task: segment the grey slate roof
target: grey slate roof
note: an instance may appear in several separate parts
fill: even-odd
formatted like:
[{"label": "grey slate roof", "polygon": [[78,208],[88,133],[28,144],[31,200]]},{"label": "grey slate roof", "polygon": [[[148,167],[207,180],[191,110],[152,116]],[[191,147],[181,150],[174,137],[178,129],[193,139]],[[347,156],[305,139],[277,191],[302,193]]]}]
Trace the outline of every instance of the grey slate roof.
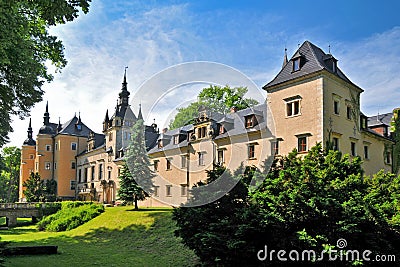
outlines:
[{"label": "grey slate roof", "polygon": [[368,117],[368,127],[371,127],[383,125],[390,126],[391,121],[393,116],[393,113],[387,113],[385,114],[381,114],[374,116]]},{"label": "grey slate roof", "polygon": [[[210,118],[219,123],[228,123],[234,126],[230,129],[226,129],[227,131],[225,133],[217,135],[214,140],[216,140],[237,135],[240,135],[260,130],[266,128],[267,124],[266,119],[266,113],[267,109],[266,104],[261,104],[256,106],[235,112],[236,113],[229,113],[224,115],[219,113],[209,113],[215,117],[210,116]],[[157,139],[161,139],[170,141],[168,143],[164,143],[162,148],[158,148],[155,144],[148,152],[149,154],[184,147],[188,146],[188,140],[186,138],[177,144],[174,144],[173,140],[173,136],[179,134],[185,134],[187,137],[187,134],[193,131],[193,125],[189,124],[177,129],[170,130],[165,133],[160,135]],[[252,115],[252,114],[256,115],[258,123],[256,126],[249,128],[245,128],[245,116]]]},{"label": "grey slate roof", "polygon": [[[291,59],[285,64],[281,70],[274,79],[264,86],[263,89],[268,91],[269,88],[276,85],[313,73],[323,70],[325,70],[337,76],[343,80],[354,85],[358,87],[358,86],[352,83],[340,69],[337,66],[335,72],[332,67],[331,60],[335,60],[331,54],[327,54],[323,52],[323,50],[306,40],[299,48]],[[296,56],[301,55],[303,64],[301,66],[300,70],[293,72],[293,58],[298,57]]]},{"label": "grey slate roof", "polygon": [[56,134],[57,127],[58,125],[54,123],[48,123],[47,125],[43,125],[39,130],[39,134],[48,134],[52,135]]},{"label": "grey slate roof", "polygon": [[80,123],[82,127],[81,130],[78,130],[76,126],[78,119],[75,115],[73,118],[62,125],[61,130],[56,134],[62,134],[78,136],[88,137],[90,133],[92,130],[83,123],[82,122]]}]

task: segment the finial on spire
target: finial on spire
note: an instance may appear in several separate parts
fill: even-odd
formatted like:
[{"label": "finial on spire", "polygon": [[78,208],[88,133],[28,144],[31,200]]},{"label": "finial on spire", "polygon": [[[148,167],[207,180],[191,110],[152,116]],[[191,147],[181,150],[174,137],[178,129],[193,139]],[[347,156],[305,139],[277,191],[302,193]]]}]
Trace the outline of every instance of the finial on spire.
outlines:
[{"label": "finial on spire", "polygon": [[328,48],[328,53],[331,54],[331,45],[329,43]]},{"label": "finial on spire", "polygon": [[48,125],[49,123],[49,118],[50,120],[48,109],[48,100],[46,103],[46,107],[44,115],[43,119],[44,117],[44,125]]},{"label": "finial on spire", "polygon": [[32,128],[31,125],[31,117],[29,120],[29,124],[28,129],[31,128]]},{"label": "finial on spire", "polygon": [[284,51],[285,51],[284,54],[284,58],[282,68],[283,69],[288,62],[287,54],[287,50],[286,45]]},{"label": "finial on spire", "polygon": [[48,113],[48,100],[46,103],[46,108],[45,112]]},{"label": "finial on spire", "polygon": [[143,120],[143,117],[141,109],[141,102],[139,105],[138,120]]},{"label": "finial on spire", "polygon": [[60,116],[59,118],[59,123],[58,121],[57,131],[60,132],[62,128],[60,120]]}]

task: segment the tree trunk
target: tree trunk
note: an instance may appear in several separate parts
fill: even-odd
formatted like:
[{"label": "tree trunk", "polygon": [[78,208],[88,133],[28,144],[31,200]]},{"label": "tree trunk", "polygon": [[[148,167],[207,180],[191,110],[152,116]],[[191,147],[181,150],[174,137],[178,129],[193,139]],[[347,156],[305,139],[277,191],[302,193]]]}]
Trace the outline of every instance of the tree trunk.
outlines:
[{"label": "tree trunk", "polygon": [[137,204],[138,201],[136,196],[136,194],[134,198],[135,206],[135,210],[138,210],[138,202]]}]

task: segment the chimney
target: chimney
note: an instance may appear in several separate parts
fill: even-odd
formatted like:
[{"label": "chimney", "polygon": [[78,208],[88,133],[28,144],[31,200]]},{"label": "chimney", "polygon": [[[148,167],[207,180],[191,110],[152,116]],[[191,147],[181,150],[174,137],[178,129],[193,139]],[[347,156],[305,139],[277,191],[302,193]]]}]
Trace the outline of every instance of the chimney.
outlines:
[{"label": "chimney", "polygon": [[234,106],[230,108],[230,113],[234,113],[238,111],[238,108],[235,106]]}]

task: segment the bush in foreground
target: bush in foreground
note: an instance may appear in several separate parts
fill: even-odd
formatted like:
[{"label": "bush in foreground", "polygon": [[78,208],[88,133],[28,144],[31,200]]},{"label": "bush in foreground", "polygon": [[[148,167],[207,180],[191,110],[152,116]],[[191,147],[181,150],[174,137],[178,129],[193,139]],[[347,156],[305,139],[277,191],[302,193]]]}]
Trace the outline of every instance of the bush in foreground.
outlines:
[{"label": "bush in foreground", "polygon": [[43,218],[38,224],[38,229],[41,231],[45,230],[54,232],[67,231],[75,228],[87,222],[101,214],[104,210],[104,206],[100,204],[80,202],[63,202],[61,210],[56,213],[49,216]]}]

